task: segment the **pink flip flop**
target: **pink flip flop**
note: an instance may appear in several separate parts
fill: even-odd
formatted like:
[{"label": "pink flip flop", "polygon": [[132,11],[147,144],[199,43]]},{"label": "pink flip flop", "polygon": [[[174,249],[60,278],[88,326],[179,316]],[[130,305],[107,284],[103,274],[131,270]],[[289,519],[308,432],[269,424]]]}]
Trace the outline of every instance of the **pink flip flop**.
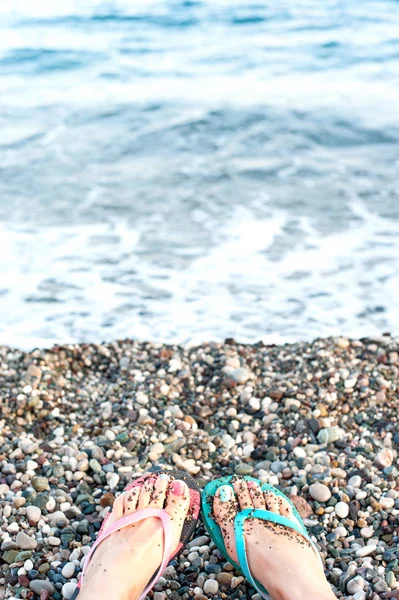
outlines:
[{"label": "pink flip flop", "polygon": [[164,548],[162,562],[158,570],[154,575],[140,597],[140,600],[143,600],[159,579],[170,561],[180,553],[191,538],[196,528],[200,510],[200,491],[194,479],[184,471],[174,470],[170,471],[161,471],[157,473],[149,473],[138,478],[131,482],[124,490],[126,493],[135,487],[142,487],[144,483],[147,479],[156,477],[163,473],[167,474],[171,480],[182,480],[187,484],[190,494],[190,505],[182,531],[179,544],[174,552],[172,550],[172,531],[171,520],[167,512],[163,509],[153,508],[149,508],[137,511],[131,515],[123,517],[114,523],[105,534],[104,531],[107,521],[113,509],[108,513],[103,523],[96,540],[92,546],[87,556],[78,585],[71,599],[75,600],[78,596],[83,584],[86,572],[91,559],[95,551],[102,542],[111,535],[123,528],[139,522],[151,517],[155,517],[160,519],[162,523],[164,531]]}]

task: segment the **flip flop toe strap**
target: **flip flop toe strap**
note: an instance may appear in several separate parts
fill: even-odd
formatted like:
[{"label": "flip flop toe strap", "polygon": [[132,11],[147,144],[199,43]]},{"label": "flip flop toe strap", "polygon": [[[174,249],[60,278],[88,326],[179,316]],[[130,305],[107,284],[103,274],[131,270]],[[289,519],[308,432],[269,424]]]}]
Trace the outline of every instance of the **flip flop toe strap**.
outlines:
[{"label": "flip flop toe strap", "polygon": [[236,515],[234,525],[235,529],[236,549],[240,568],[247,579],[256,590],[265,598],[270,598],[266,590],[253,577],[249,567],[246,549],[245,534],[245,520],[257,518],[269,522],[284,526],[298,533],[306,539],[310,544],[318,557],[320,561],[321,568],[323,568],[322,562],[318,550],[314,543],[310,538],[305,528],[298,523],[281,515],[262,509],[245,509]]},{"label": "flip flop toe strap", "polygon": [[88,554],[82,572],[80,586],[81,588],[83,584],[85,575],[91,559],[95,551],[102,542],[107,538],[117,532],[121,529],[142,521],[153,517],[158,518],[162,521],[164,536],[164,546],[162,562],[156,574],[143,592],[140,598],[144,598],[162,574],[169,562],[173,550],[172,545],[173,540],[171,520],[167,512],[162,509],[148,508],[138,511],[131,515],[122,518],[118,520],[112,525],[101,535],[98,538],[92,546]]}]

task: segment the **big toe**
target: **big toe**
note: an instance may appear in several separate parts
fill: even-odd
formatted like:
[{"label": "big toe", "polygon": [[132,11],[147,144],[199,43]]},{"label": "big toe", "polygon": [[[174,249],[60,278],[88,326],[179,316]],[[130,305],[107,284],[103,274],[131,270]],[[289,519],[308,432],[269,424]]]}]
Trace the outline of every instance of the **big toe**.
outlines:
[{"label": "big toe", "polygon": [[165,510],[169,515],[171,519],[173,528],[173,534],[176,546],[180,538],[182,529],[185,522],[190,504],[190,498],[189,489],[186,483],[180,480],[174,480],[171,485],[166,500]]},{"label": "big toe", "polygon": [[215,519],[221,530],[227,550],[233,560],[237,560],[234,530],[234,521],[239,509],[238,501],[233,489],[230,485],[224,485],[218,489],[214,498],[213,509]]}]

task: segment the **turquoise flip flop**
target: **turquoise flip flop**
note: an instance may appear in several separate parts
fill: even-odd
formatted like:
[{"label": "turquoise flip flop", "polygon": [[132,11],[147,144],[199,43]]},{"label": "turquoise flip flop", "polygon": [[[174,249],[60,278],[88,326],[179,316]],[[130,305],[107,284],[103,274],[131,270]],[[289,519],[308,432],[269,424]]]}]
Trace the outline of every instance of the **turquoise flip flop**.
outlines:
[{"label": "turquoise flip flop", "polygon": [[[311,539],[297,510],[293,504],[281,491],[270,485],[248,476],[227,476],[211,481],[205,488],[202,495],[202,509],[205,526],[211,538],[219,550],[232,565],[243,574],[255,589],[265,598],[270,598],[266,589],[257,581],[253,577],[250,571],[247,558],[244,527],[246,519],[257,518],[284,526],[302,535],[311,545],[319,559],[322,570],[323,564],[317,548]],[[241,511],[236,515],[234,524],[237,553],[239,564],[235,563],[229,556],[224,542],[222,533],[220,528],[213,518],[213,499],[217,491],[221,486],[228,485],[233,488],[232,481],[238,477],[247,481],[252,481],[258,483],[263,491],[269,491],[279,497],[285,498],[291,505],[294,518],[289,519],[278,514],[262,509],[246,509]]]}]

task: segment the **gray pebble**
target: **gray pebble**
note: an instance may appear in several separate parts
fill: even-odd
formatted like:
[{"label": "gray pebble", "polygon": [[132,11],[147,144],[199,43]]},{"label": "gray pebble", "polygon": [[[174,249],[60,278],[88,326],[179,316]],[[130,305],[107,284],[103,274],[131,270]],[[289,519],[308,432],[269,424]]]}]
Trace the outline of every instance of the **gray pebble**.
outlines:
[{"label": "gray pebble", "polygon": [[40,597],[40,593],[43,589],[47,591],[52,595],[54,591],[54,587],[52,583],[50,581],[46,580],[32,580],[29,585],[30,589],[36,594]]}]

